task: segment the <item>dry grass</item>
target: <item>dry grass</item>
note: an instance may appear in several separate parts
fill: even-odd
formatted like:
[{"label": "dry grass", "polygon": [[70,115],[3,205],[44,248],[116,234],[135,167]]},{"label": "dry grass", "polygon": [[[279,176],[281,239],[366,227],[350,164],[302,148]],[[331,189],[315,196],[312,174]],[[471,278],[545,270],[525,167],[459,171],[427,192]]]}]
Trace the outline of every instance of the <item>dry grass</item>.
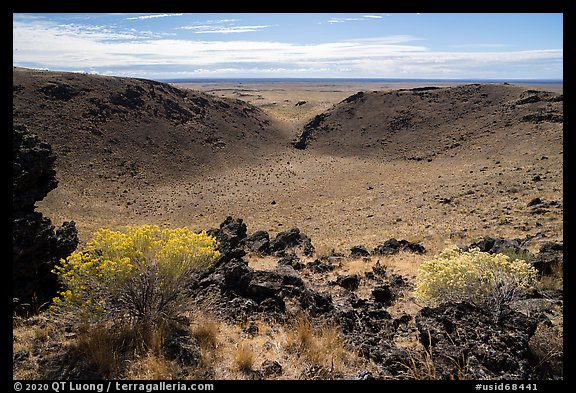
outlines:
[{"label": "dry grass", "polygon": [[533,357],[534,366],[542,379],[549,378],[550,375],[563,376],[563,333],[561,329],[547,326],[543,324],[539,324],[535,333],[528,344]]},{"label": "dry grass", "polygon": [[97,326],[92,328],[86,329],[80,333],[77,339],[77,347],[87,358],[94,366],[99,373],[108,378],[112,378],[118,375],[120,363],[122,341],[121,336],[117,331],[113,330],[106,326]]},{"label": "dry grass", "polygon": [[436,367],[433,360],[432,355],[432,350],[429,351],[425,349],[422,350],[416,350],[410,351],[410,363],[402,365],[406,367],[407,373],[410,379],[419,380],[437,380]]},{"label": "dry grass", "polygon": [[552,273],[541,277],[538,282],[538,287],[542,289],[557,290],[563,289],[563,270],[562,266],[558,265],[554,265],[552,268]]},{"label": "dry grass", "polygon": [[[433,353],[432,347],[426,348],[420,344],[408,348],[410,363],[402,365],[406,368],[406,374],[410,379],[419,380],[435,380],[447,378],[451,380],[464,380],[468,379],[468,373],[466,364],[464,359],[452,357],[443,358],[443,366],[437,364],[438,360]],[[445,369],[449,366],[449,370]]]},{"label": "dry grass", "polygon": [[343,260],[340,267],[336,270],[342,274],[363,274],[366,272],[372,271],[372,267],[376,264],[376,260],[372,258],[354,258],[350,259],[348,258]]},{"label": "dry grass", "polygon": [[218,338],[220,329],[220,325],[214,317],[210,316],[203,316],[198,319],[191,327],[191,332],[193,337],[195,337],[198,341],[202,350],[212,350],[216,348],[218,344]]},{"label": "dry grass", "polygon": [[238,344],[234,356],[234,363],[239,371],[246,373],[252,371],[254,365],[255,355],[250,343],[243,341]]},{"label": "dry grass", "polygon": [[149,352],[148,354],[131,362],[126,374],[125,379],[132,380],[167,380],[174,379],[175,375],[173,371],[178,369],[178,366],[173,363],[175,362],[169,362],[161,356]]},{"label": "dry grass", "polygon": [[316,243],[314,244],[315,248],[315,254],[317,258],[325,257],[333,255],[336,251],[334,247],[335,246],[334,244],[330,244],[323,242],[317,244]]},{"label": "dry grass", "polygon": [[335,325],[327,323],[315,324],[305,315],[301,314],[296,319],[293,330],[289,330],[286,334],[286,348],[289,353],[293,353],[306,362],[314,366],[319,366],[326,378],[330,378],[336,373],[344,372],[355,364],[359,363],[358,356],[346,348],[344,342],[338,329]]},{"label": "dry grass", "polygon": [[406,251],[402,251],[396,254],[390,255],[373,256],[364,258],[346,258],[342,260],[341,265],[334,271],[343,274],[357,274],[362,275],[373,270],[371,269],[378,264],[387,269],[387,273],[392,273],[399,274],[405,277],[414,278],[418,273],[419,266],[425,261],[433,257],[434,254],[430,252],[423,254],[419,254]]}]

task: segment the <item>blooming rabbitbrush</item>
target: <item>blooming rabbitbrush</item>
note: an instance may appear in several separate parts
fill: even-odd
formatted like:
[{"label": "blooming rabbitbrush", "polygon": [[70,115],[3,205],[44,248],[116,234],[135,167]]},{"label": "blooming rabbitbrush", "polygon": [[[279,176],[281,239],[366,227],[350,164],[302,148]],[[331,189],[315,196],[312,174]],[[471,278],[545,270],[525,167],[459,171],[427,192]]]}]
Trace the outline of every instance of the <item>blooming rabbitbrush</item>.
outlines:
[{"label": "blooming rabbitbrush", "polygon": [[450,301],[468,301],[481,306],[500,306],[518,298],[520,292],[532,286],[536,280],[536,270],[523,260],[511,260],[508,255],[483,253],[477,247],[465,252],[455,246],[444,250],[434,259],[425,262],[421,265],[416,280],[414,295],[421,299],[435,303]]},{"label": "blooming rabbitbrush", "polygon": [[[52,310],[60,310],[67,308],[76,309],[78,315],[85,321],[93,321],[108,317],[122,317],[128,314],[137,318],[151,317],[150,313],[159,313],[165,315],[172,305],[183,300],[192,272],[210,267],[219,256],[216,240],[204,232],[196,233],[187,228],[166,229],[162,230],[156,225],[127,227],[125,232],[101,229],[96,232],[84,251],[74,253],[59,263],[53,271],[58,277],[63,288],[59,293],[60,297],[54,298]],[[147,291],[145,297],[141,291]],[[164,299],[161,303],[158,299]]]}]

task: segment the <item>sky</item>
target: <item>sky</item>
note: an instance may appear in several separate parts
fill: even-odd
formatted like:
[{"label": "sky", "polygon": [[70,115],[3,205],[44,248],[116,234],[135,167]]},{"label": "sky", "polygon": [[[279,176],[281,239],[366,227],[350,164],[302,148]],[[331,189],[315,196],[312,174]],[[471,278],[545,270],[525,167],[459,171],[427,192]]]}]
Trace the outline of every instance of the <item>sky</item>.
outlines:
[{"label": "sky", "polygon": [[129,13],[49,14],[13,13],[13,66],[162,80],[196,78],[395,78],[442,79],[563,79],[563,15],[559,13],[466,13],[355,13],[351,14],[297,13]]}]

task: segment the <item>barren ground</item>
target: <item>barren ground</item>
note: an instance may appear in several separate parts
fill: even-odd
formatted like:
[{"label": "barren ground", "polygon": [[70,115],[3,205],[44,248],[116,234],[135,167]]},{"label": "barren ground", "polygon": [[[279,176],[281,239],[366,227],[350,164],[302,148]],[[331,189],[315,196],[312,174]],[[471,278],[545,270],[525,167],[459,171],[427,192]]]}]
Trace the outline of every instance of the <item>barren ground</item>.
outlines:
[{"label": "barren ground", "polygon": [[[377,85],[278,84],[204,85],[198,84],[178,86],[203,91],[214,95],[241,99],[258,106],[278,123],[281,133],[271,154],[254,154],[254,166],[249,158],[235,165],[231,162],[212,170],[208,167],[185,178],[160,177],[156,184],[141,184],[136,188],[125,187],[121,182],[104,182],[97,185],[113,185],[106,192],[92,184],[69,187],[66,179],[39,204],[39,209],[56,223],[66,220],[75,220],[80,228],[81,239],[85,241],[96,228],[103,226],[118,228],[144,223],[156,223],[169,226],[187,225],[195,229],[215,227],[228,215],[244,218],[250,232],[262,229],[274,233],[296,226],[311,237],[316,247],[334,248],[346,252],[352,245],[363,244],[370,248],[391,237],[419,241],[434,252],[449,244],[466,242],[486,235],[523,238],[527,235],[545,234],[547,240],[562,240],[562,209],[536,216],[527,205],[533,198],[562,202],[563,156],[561,131],[546,124],[536,124],[535,129],[542,135],[528,135],[498,132],[489,145],[483,139],[480,146],[470,146],[430,160],[387,160],[358,156],[328,155],[312,150],[301,151],[291,148],[290,142],[311,118],[358,91],[386,90],[417,87],[418,85],[395,84]],[[562,92],[562,87],[546,85],[546,90]],[[543,86],[524,86],[540,90]],[[540,143],[549,139],[552,143]]]},{"label": "barren ground", "polygon": [[[349,255],[351,246],[364,245],[369,251],[391,237],[421,243],[428,252],[423,255],[404,252],[395,255],[362,259],[344,258],[333,272],[318,274],[306,269],[299,273],[310,288],[333,294],[335,302],[349,295],[345,289],[329,284],[341,275],[369,273],[378,262],[391,274],[400,274],[412,284],[419,264],[451,244],[466,245],[485,236],[530,239],[529,250],[536,253],[543,241],[563,242],[563,126],[562,122],[526,121],[513,117],[503,126],[496,109],[479,102],[469,103],[474,117],[458,116],[444,122],[440,114],[456,110],[438,98],[437,107],[418,106],[409,109],[429,114],[433,128],[411,127],[422,134],[390,134],[376,155],[357,147],[365,142],[374,147],[370,132],[381,132],[378,117],[366,116],[362,110],[381,113],[376,100],[366,109],[355,108],[356,118],[340,102],[358,92],[382,92],[431,86],[427,84],[276,83],[272,84],[183,84],[176,87],[193,90],[185,100],[219,99],[202,106],[208,115],[188,118],[188,123],[173,125],[173,118],[148,120],[144,112],[135,117],[129,109],[110,114],[100,123],[89,116],[91,105],[74,98],[64,103],[35,93],[47,83],[75,83],[76,76],[47,74],[29,83],[27,71],[14,71],[15,119],[27,123],[31,131],[50,143],[59,157],[55,169],[60,184],[36,207],[58,227],[64,221],[75,220],[82,244],[99,228],[123,229],[126,225],[155,224],[168,227],[187,226],[195,230],[215,228],[228,216],[244,219],[250,233],[265,229],[271,236],[295,226],[311,238],[317,253],[311,258],[300,256],[303,263],[337,252]],[[362,369],[373,371],[374,364],[356,356],[329,328],[313,327],[318,353],[294,351],[296,327],[275,321],[257,320],[232,324],[216,319],[201,305],[191,330],[209,326],[215,346],[201,349],[210,374],[189,377],[224,379],[247,379],[252,377],[238,370],[239,343],[246,343],[256,368],[265,360],[277,360],[284,366],[283,379],[311,378],[306,367],[332,358],[332,365],[320,364],[349,376]],[[14,330],[14,351],[28,354],[24,363],[13,370],[15,378],[38,378],[46,355],[56,351],[49,344],[59,340],[63,349],[74,343],[75,337],[58,330],[42,315],[20,323]],[[178,366],[151,356],[136,360],[123,378],[178,379]],[[307,149],[298,151],[291,144],[312,118],[331,110],[329,129],[340,131],[316,135]],[[506,86],[506,112],[530,107],[513,103],[546,90],[562,95],[563,85]],[[387,309],[394,318],[406,314],[413,317],[421,307],[407,291]],[[250,254],[245,257],[253,269],[274,270],[279,258]],[[539,99],[526,113],[557,113],[563,102]],[[397,336],[395,346],[418,348],[413,320],[404,334]],[[87,94],[93,94],[92,103],[105,102],[106,96],[91,82],[83,85]],[[355,293],[360,299],[369,298],[373,284],[365,279]],[[165,102],[177,101],[166,88],[154,87]],[[366,132],[355,140],[354,127]],[[257,326],[255,335],[246,333],[251,324]],[[142,98],[149,109],[158,103]],[[201,135],[188,140],[191,130]],[[68,113],[60,113],[65,105],[71,105]],[[561,316],[553,324],[561,330]],[[340,353],[325,352],[335,347]],[[538,197],[542,203],[529,204]],[[59,132],[64,125],[71,131]],[[135,89],[123,85],[117,89]]]}]

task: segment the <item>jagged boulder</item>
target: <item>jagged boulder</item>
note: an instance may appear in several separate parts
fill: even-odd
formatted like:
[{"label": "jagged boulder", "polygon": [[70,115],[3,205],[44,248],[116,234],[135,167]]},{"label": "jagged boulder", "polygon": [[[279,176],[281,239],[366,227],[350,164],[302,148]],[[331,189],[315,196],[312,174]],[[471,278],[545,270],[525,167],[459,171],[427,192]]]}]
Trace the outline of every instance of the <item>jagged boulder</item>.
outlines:
[{"label": "jagged boulder", "polygon": [[361,245],[356,245],[358,246],[353,246],[350,250],[350,257],[353,258],[366,257],[370,256],[370,253],[367,248]]},{"label": "jagged boulder", "polygon": [[545,242],[541,247],[538,254],[531,260],[531,264],[536,268],[541,275],[549,275],[557,271],[561,273],[563,269],[563,243]]},{"label": "jagged boulder", "polygon": [[243,243],[247,236],[247,226],[240,217],[235,219],[229,216],[220,224],[219,228],[212,228],[206,231],[206,233],[214,237],[219,243],[218,248],[221,254],[220,258],[216,263],[216,265],[221,265],[235,258],[241,258],[247,253],[242,249]]},{"label": "jagged boulder", "polygon": [[196,298],[202,297],[202,293],[210,287],[216,288],[222,301],[218,302],[226,309],[221,309],[223,316],[235,317],[240,311],[247,314],[259,311],[285,312],[285,298],[292,298],[299,302],[302,308],[307,310],[313,315],[324,313],[332,309],[331,297],[320,293],[308,287],[300,277],[297,271],[289,265],[280,265],[272,270],[261,270],[250,268],[246,260],[235,258],[225,263],[216,266],[207,274],[199,279],[193,289],[193,293]]},{"label": "jagged boulder", "polygon": [[256,252],[262,255],[266,255],[270,253],[270,240],[268,232],[261,230],[255,232],[245,239],[245,243],[246,247],[252,252]]},{"label": "jagged boulder", "polygon": [[352,291],[357,289],[360,283],[360,277],[356,274],[351,274],[353,275],[349,275],[339,276],[336,281],[336,284],[348,290]]},{"label": "jagged boulder", "polygon": [[26,126],[17,124],[13,126],[13,174],[12,205],[13,218],[20,215],[33,212],[35,203],[42,200],[49,192],[57,187],[58,183],[54,168],[54,164],[56,157],[49,144],[41,141],[33,134],[29,132]]},{"label": "jagged boulder", "polygon": [[478,248],[480,251],[489,253],[491,254],[508,252],[521,253],[526,253],[529,251],[523,248],[524,244],[523,240],[517,239],[508,239],[496,237],[486,236],[485,237],[473,243],[466,247],[462,247],[463,250],[466,251],[473,248]]},{"label": "jagged boulder", "polygon": [[433,308],[425,307],[418,312],[415,319],[421,342],[431,355],[436,369],[436,377],[443,379],[464,376],[469,379],[515,379],[526,380],[530,378],[531,368],[529,362],[529,340],[536,331],[537,320],[507,308],[497,315],[490,311],[465,302],[455,303],[449,302]]},{"label": "jagged boulder", "polygon": [[13,192],[12,196],[13,240],[13,297],[16,305],[31,304],[37,307],[51,300],[56,294],[58,287],[56,276],[51,271],[60,258],[64,258],[76,249],[78,242],[77,230],[73,221],[64,223],[61,228],[55,229],[50,220],[34,210],[36,202],[41,200],[58,185],[53,167],[56,157],[48,144],[41,141],[34,135],[30,133],[24,125],[13,125]]},{"label": "jagged boulder", "polygon": [[399,241],[394,238],[392,238],[375,247],[373,251],[373,255],[390,255],[395,254],[401,251],[407,251],[422,254],[426,252],[426,249],[420,243],[410,242],[404,239]]},{"label": "jagged boulder", "polygon": [[300,258],[295,254],[291,253],[292,254],[287,254],[283,257],[278,260],[278,265],[283,266],[289,266],[295,270],[301,270],[303,269],[307,266],[300,262]]},{"label": "jagged boulder", "polygon": [[315,250],[313,246],[309,237],[300,231],[298,227],[293,227],[287,231],[278,233],[276,237],[270,243],[270,250],[278,255],[280,255],[287,249],[299,246],[302,247],[303,251],[306,256],[312,256]]}]

